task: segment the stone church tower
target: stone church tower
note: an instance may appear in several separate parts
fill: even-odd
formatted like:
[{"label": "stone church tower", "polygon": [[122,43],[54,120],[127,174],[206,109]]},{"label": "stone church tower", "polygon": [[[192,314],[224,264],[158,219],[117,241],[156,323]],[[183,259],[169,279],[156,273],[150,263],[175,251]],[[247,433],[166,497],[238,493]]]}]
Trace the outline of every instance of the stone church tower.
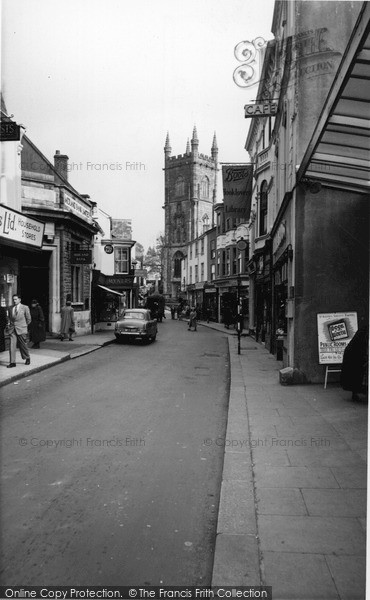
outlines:
[{"label": "stone church tower", "polygon": [[171,147],[168,133],[164,147],[165,161],[165,201],[164,205],[165,217],[164,268],[163,277],[163,292],[167,297],[178,298],[181,288],[181,261],[187,254],[187,244],[196,238],[213,226],[213,208],[216,201],[217,172],[218,168],[218,149],[215,133],[211,150],[211,157],[198,152],[199,141],[195,125],[190,145],[188,140],[185,154],[177,156],[171,156]]}]

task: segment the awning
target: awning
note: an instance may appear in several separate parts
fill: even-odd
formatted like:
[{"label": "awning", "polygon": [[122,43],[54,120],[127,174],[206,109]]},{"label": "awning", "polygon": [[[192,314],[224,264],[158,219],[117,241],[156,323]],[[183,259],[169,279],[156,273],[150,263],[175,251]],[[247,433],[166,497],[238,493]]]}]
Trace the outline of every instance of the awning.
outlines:
[{"label": "awning", "polygon": [[123,294],[121,293],[106,287],[102,285],[98,284],[98,288],[99,287],[104,290],[110,293],[115,294],[121,296],[123,296]]},{"label": "awning", "polygon": [[328,186],[368,193],[370,189],[370,34],[370,3],[364,2],[360,14],[320,117],[297,174],[297,183],[304,178],[321,181]]}]

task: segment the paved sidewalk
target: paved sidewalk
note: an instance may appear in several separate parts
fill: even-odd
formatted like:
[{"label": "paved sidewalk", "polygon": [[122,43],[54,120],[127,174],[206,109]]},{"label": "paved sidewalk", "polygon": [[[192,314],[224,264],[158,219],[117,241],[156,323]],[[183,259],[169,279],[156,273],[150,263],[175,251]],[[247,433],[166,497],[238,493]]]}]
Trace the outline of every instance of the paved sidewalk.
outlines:
[{"label": "paved sidewalk", "polygon": [[16,367],[9,369],[7,367],[9,360],[9,351],[0,352],[0,387],[55,365],[66,360],[72,359],[82,355],[87,354],[115,341],[115,339],[113,331],[105,331],[89,335],[79,336],[75,337],[72,342],[67,341],[61,342],[59,338],[48,338],[40,344],[40,350],[30,348],[31,365],[26,366],[20,356],[19,350],[17,348],[17,360]]},{"label": "paved sidewalk", "polygon": [[241,354],[237,355],[237,339],[230,335],[231,385],[227,432],[225,442],[225,455],[212,586],[271,585],[274,600],[355,600],[365,598],[365,550],[367,427],[367,402],[353,403],[350,399],[351,394],[342,390],[338,384],[329,385],[326,390],[320,385],[280,386],[278,374],[281,364],[264,348],[249,337],[242,337]]}]

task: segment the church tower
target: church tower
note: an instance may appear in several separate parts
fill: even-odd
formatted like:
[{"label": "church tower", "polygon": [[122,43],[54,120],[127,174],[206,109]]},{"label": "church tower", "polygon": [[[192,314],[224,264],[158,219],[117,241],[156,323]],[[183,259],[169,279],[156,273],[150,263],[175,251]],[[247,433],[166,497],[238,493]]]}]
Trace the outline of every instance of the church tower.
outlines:
[{"label": "church tower", "polygon": [[181,261],[187,254],[187,244],[212,227],[213,223],[213,208],[216,201],[216,194],[218,163],[218,149],[215,133],[213,139],[210,157],[199,153],[199,141],[196,126],[194,126],[191,140],[187,142],[185,155],[171,156],[172,149],[170,143],[169,134],[167,134],[164,150],[165,160],[165,201],[164,205],[165,215],[164,270],[163,277],[163,290],[166,297],[178,298],[181,288]]}]

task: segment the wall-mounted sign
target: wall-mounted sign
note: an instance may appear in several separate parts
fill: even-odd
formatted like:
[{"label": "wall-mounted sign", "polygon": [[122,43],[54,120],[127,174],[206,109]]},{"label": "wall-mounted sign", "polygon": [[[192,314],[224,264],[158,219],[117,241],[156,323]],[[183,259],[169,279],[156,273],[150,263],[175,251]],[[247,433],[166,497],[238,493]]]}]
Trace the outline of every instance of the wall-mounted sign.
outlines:
[{"label": "wall-mounted sign", "polygon": [[317,315],[318,331],[319,364],[341,364],[343,359],[344,350],[358,329],[357,316],[357,312],[349,312],[347,313],[326,313]]},{"label": "wall-mounted sign", "polygon": [[31,246],[40,248],[42,247],[45,224],[29,217],[4,205],[0,205],[0,239],[4,241],[13,242],[20,242]]},{"label": "wall-mounted sign", "polygon": [[109,244],[108,244],[104,246],[104,251],[108,254],[112,254],[114,250],[113,245]]},{"label": "wall-mounted sign", "polygon": [[0,121],[0,142],[7,141],[20,141],[20,126],[14,122],[10,121]]},{"label": "wall-mounted sign", "polygon": [[78,199],[73,197],[66,193],[64,195],[64,207],[67,211],[71,212],[81,218],[90,223],[92,222],[91,208]]},{"label": "wall-mounted sign", "polygon": [[238,240],[236,245],[237,245],[238,250],[241,251],[245,250],[247,247],[247,242],[243,239],[239,239],[241,240]]},{"label": "wall-mounted sign", "polygon": [[116,275],[114,276],[105,276],[104,281],[104,285],[110,288],[114,289],[125,288],[123,287],[129,288],[133,288],[133,281],[134,277],[127,275]]},{"label": "wall-mounted sign", "polygon": [[269,116],[276,116],[277,112],[277,102],[266,101],[262,103],[252,104],[248,104],[244,106],[245,112],[245,118],[249,118]]},{"label": "wall-mounted sign", "polygon": [[92,262],[92,254],[91,250],[85,249],[87,250],[83,250],[71,251],[71,264],[74,265],[87,264],[91,264]]}]

